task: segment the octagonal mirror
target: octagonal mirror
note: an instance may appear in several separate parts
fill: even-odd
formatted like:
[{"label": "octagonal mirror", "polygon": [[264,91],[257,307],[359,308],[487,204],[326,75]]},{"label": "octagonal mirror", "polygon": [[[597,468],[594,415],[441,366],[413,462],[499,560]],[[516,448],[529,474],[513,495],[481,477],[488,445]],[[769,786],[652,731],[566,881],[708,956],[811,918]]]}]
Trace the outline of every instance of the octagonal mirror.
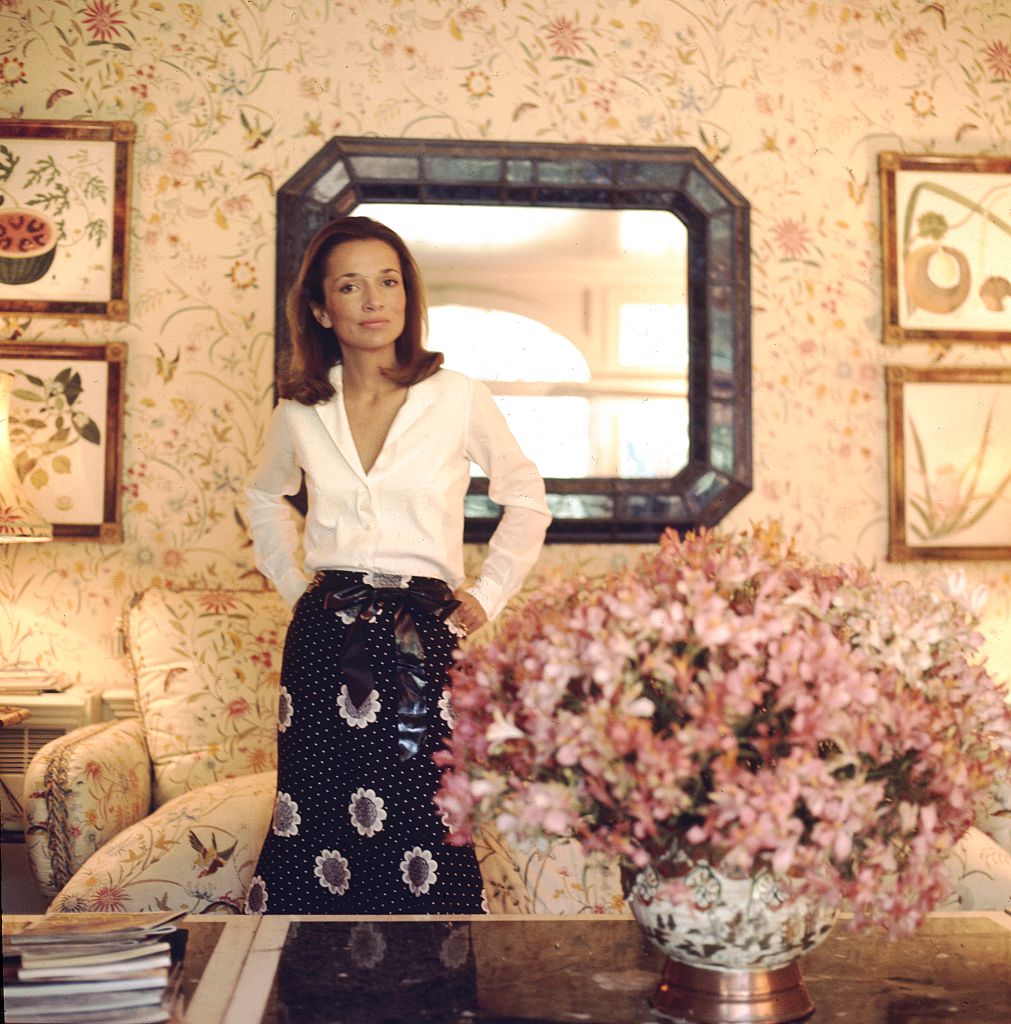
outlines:
[{"label": "octagonal mirror", "polygon": [[[446,353],[445,365],[487,382],[521,444],[545,476],[553,518],[549,542],[652,542],[667,526],[682,530],[719,521],[751,489],[750,330],[748,203],[730,183],[695,149],[355,138],[337,137],[329,142],[279,190],[275,362],[280,371],[291,354],[283,303],[308,240],[328,220],[353,212],[382,220],[403,236],[420,266],[429,306],[429,347]],[[491,535],[499,513],[476,466],[466,506],[466,540],[480,543]]]}]

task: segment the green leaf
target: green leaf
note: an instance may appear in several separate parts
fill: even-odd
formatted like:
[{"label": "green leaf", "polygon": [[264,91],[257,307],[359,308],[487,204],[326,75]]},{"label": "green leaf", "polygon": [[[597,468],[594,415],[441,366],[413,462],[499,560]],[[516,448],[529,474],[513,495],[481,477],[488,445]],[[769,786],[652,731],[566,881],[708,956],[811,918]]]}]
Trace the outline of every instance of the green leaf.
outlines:
[{"label": "green leaf", "polygon": [[7,145],[0,144],[0,181],[5,181],[9,180],[20,159],[13,152]]},{"label": "green leaf", "polygon": [[76,402],[83,390],[80,373],[74,372],[67,381],[64,387],[64,392],[68,404],[72,405]]},{"label": "green leaf", "polygon": [[101,441],[101,432],[99,428],[92,419],[84,414],[75,414],[74,419],[74,425],[82,439],[91,443],[98,445]]},{"label": "green leaf", "polygon": [[72,463],[70,459],[64,455],[53,457],[52,464],[52,468],[55,473],[64,474],[70,473],[72,469]]},{"label": "green leaf", "polygon": [[16,388],[11,391],[12,395],[23,401],[38,403],[42,403],[44,399],[43,395],[21,388]]},{"label": "green leaf", "polygon": [[37,467],[30,475],[28,479],[33,487],[40,489],[46,485],[49,481],[49,475],[43,467]]}]

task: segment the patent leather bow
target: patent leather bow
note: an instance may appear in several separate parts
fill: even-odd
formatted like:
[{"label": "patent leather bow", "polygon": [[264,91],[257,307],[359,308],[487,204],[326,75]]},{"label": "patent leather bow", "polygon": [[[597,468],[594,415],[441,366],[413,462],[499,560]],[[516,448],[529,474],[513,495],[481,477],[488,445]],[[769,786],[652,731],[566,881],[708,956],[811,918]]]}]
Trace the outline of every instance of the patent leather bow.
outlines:
[{"label": "patent leather bow", "polygon": [[413,618],[414,610],[425,611],[444,621],[460,604],[443,581],[413,579],[407,587],[374,587],[363,582],[340,586],[325,594],[323,604],[326,609],[337,611],[354,610],[355,617],[346,634],[340,654],[341,677],[347,687],[350,700],[358,708],[365,702],[374,688],[374,678],[366,647],[366,625],[380,608],[392,612],[396,647],[396,674],[399,692],[398,711],[398,736],[399,758],[402,762],[414,757],[423,745],[427,734],[428,707],[423,693],[428,683],[425,650]]}]

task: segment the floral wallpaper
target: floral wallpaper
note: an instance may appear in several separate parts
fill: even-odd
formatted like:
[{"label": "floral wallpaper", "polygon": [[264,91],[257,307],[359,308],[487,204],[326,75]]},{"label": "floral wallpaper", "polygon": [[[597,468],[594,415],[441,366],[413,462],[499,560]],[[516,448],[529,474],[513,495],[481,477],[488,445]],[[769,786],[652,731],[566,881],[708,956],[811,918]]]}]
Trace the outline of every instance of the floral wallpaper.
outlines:
[{"label": "floral wallpaper", "polygon": [[[1009,365],[1011,346],[882,345],[876,161],[878,151],[997,154],[1011,151],[1011,13],[1005,0],[291,0],[0,0],[0,113],[3,117],[129,119],[137,125],[132,212],[129,322],[0,317],[0,338],[24,341],[123,341],[129,349],[123,488],[125,539],[121,545],[57,544],[0,548],[0,661],[23,659],[54,666],[96,690],[129,682],[127,664],[116,643],[118,621],[131,594],[149,585],[258,585],[240,514],[241,483],[262,443],[272,384],[275,191],[333,134],[693,146],[703,151],[752,202],[755,490],[729,517],[736,524],[778,515],[809,552],[875,564],[887,575],[916,577],[948,567],[885,563],[887,462],[883,368],[889,362],[910,365]],[[1011,561],[964,564],[971,585],[989,589],[985,620],[989,657],[999,673],[1011,677]],[[601,568],[631,555],[628,547],[558,546],[547,548],[534,577],[575,565]]]}]

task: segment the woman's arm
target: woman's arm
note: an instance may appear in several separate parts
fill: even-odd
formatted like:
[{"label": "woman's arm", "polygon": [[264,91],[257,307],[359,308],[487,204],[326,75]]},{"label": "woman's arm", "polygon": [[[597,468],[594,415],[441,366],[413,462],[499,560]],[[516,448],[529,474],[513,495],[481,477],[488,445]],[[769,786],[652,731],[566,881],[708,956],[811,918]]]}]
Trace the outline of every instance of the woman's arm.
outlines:
[{"label": "woman's arm", "polygon": [[298,561],[299,532],[294,519],[292,506],[285,500],[285,496],[295,494],[301,485],[301,470],[295,458],[295,452],[282,402],[274,408],[268,427],[265,447],[260,464],[250,479],[245,492],[250,535],[253,542],[256,566],[272,583],[291,608],[309,585]]},{"label": "woman's arm", "polygon": [[468,455],[489,477],[489,497],[503,507],[502,517],[489,542],[489,552],[477,582],[468,588],[491,619],[495,618],[513,595],[517,593],[539,556],[551,517],[546,504],[544,483],[534,463],[525,456],[508,427],[487,386],[479,382],[473,382],[468,438]]}]

